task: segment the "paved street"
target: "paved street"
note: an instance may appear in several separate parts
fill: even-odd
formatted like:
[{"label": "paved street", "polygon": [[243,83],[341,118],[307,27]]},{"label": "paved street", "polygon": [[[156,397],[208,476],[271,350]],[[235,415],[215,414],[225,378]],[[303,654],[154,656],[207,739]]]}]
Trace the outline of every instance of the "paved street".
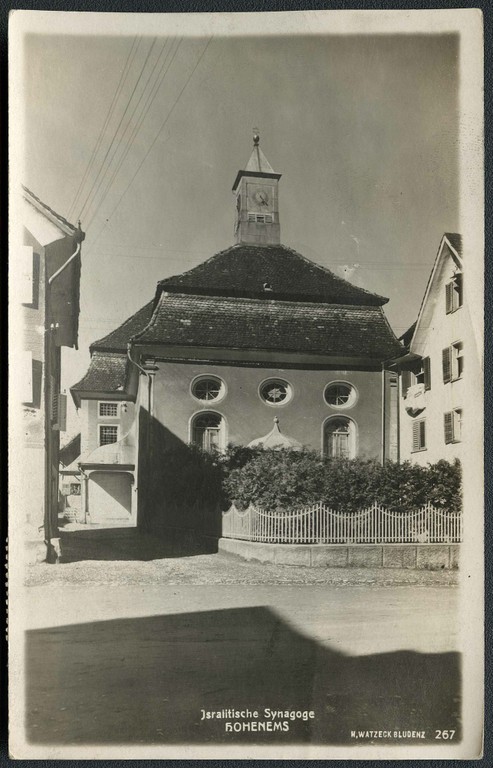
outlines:
[{"label": "paved street", "polygon": [[[260,743],[291,743],[338,744],[351,743],[351,729],[404,729],[426,731],[426,740],[432,740],[434,727],[459,729],[460,669],[455,620],[456,589],[445,587],[339,585],[170,585],[160,584],[113,586],[44,585],[27,589],[27,734],[32,744],[85,744]],[[260,733],[226,733],[224,719],[201,720],[202,710],[249,709],[262,711],[264,707],[275,709],[315,710],[315,719],[290,722],[288,732]]]}]

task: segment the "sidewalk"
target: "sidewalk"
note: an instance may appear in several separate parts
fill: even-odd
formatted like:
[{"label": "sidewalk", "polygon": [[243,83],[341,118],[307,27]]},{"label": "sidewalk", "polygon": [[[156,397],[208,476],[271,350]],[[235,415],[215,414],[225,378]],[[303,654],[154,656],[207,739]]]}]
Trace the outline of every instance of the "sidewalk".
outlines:
[{"label": "sidewalk", "polygon": [[459,574],[455,571],[434,571],[379,568],[316,568],[248,562],[222,553],[211,554],[169,544],[158,539],[140,534],[133,529],[113,533],[106,531],[84,532],[84,535],[65,534],[62,549],[65,561],[57,565],[37,564],[29,567],[26,576],[26,585],[31,586],[50,584],[110,584],[114,585],[165,584],[169,585],[188,584],[310,584],[396,586],[402,585],[450,587],[458,584]]}]

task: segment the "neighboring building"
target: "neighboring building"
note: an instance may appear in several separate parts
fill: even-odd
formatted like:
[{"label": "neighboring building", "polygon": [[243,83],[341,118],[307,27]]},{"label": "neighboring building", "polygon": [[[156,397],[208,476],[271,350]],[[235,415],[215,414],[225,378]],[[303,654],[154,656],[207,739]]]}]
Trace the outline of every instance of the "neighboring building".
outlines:
[{"label": "neighboring building", "polygon": [[22,318],[24,338],[23,351],[23,369],[19,376],[20,397],[23,411],[23,453],[26,469],[26,482],[22,492],[28,530],[28,540],[34,544],[47,544],[49,560],[56,560],[59,481],[59,433],[65,429],[66,409],[66,397],[60,389],[62,346],[77,348],[79,312],[80,255],[84,233],[50,208],[24,187],[19,210],[22,217],[22,243],[13,246],[22,265],[18,275],[19,300],[22,304]]},{"label": "neighboring building", "polygon": [[135,524],[137,511],[136,486],[136,474],[138,427],[135,406],[139,381],[139,369],[129,361],[126,348],[131,337],[146,326],[151,318],[153,302],[150,302],[115,331],[90,346],[91,362],[86,375],[70,389],[76,408],[80,409],[82,426],[80,455],[77,464],[81,471],[81,518],[85,523],[121,526]]},{"label": "neighboring building", "polygon": [[59,507],[59,523],[62,515],[64,525],[67,520],[73,522],[83,522],[81,512],[81,471],[78,465],[78,461],[80,457],[81,434],[78,433],[62,446],[59,451],[60,500]]},{"label": "neighboring building", "polygon": [[443,459],[451,460],[462,457],[463,445],[463,420],[467,410],[467,400],[463,374],[468,355],[467,345],[469,318],[464,302],[462,240],[460,234],[446,233],[441,241],[416,322],[401,339],[409,353],[398,361],[401,374],[400,442],[400,458],[424,465]]},{"label": "neighboring building", "polygon": [[[330,456],[381,460],[397,457],[397,376],[385,370],[385,363],[403,351],[382,311],[387,299],[355,286],[280,243],[278,184],[282,175],[275,173],[261,152],[257,135],[247,168],[238,172],[233,188],[236,201],[236,244],[187,272],[158,282],[155,299],[110,335],[92,345],[90,367],[85,378],[71,389],[76,405],[84,409],[85,428],[82,449],[94,451],[80,466],[95,468],[95,459],[113,449],[115,457],[126,443],[129,474],[137,468],[139,513],[160,503],[160,467],[167,451],[190,442],[206,450],[224,450],[229,442],[242,445],[257,444],[262,438],[269,444],[306,446]],[[100,412],[105,402],[127,402],[127,425],[122,424],[121,410],[109,418]],[[100,461],[98,471],[110,474],[122,469]],[[93,450],[104,438],[111,445]]]}]

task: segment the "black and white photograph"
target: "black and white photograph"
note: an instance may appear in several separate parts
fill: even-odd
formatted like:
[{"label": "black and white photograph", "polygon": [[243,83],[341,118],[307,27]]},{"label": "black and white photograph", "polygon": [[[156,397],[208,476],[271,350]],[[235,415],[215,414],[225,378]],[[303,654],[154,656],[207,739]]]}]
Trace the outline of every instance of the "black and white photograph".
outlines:
[{"label": "black and white photograph", "polygon": [[17,759],[473,759],[482,756],[483,719],[483,22],[480,10],[179,14],[121,14],[14,11],[10,18],[9,426],[9,750]]}]

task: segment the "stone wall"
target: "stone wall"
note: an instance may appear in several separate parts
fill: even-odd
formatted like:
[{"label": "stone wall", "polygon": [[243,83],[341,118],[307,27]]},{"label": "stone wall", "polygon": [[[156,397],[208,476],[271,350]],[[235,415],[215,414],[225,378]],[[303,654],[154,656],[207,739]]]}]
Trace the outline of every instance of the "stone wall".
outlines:
[{"label": "stone wall", "polygon": [[261,543],[232,539],[220,538],[218,545],[219,551],[239,556],[245,559],[278,564],[320,567],[400,568],[438,570],[445,569],[457,569],[459,562],[459,544],[410,544],[400,545],[394,544],[372,545],[298,545]]}]

